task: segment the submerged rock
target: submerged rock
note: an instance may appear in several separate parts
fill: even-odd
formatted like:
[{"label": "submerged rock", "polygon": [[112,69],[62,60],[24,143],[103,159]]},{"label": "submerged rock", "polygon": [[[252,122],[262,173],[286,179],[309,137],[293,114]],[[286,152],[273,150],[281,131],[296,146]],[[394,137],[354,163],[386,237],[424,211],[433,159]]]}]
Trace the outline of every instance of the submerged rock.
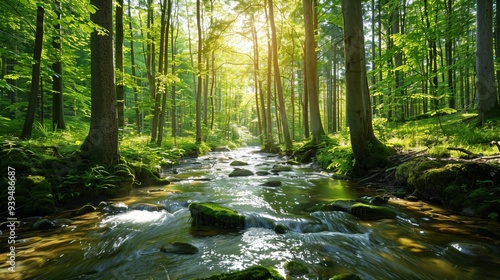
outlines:
[{"label": "submerged rock", "polygon": [[274,165],[271,171],[276,173],[283,172],[288,172],[293,170],[292,166],[286,165],[277,164],[275,165]]},{"label": "submerged rock", "polygon": [[356,275],[352,274],[346,273],[345,274],[341,274],[333,276],[330,280],[361,280],[361,278]]},{"label": "submerged rock", "polygon": [[151,211],[159,211],[166,210],[166,208],[164,205],[160,204],[144,203],[139,203],[141,204],[137,204],[131,207],[132,210]]},{"label": "submerged rock", "polygon": [[268,171],[257,171],[256,174],[260,176],[266,176],[270,174]]},{"label": "submerged rock", "polygon": [[449,245],[450,247],[463,254],[471,256],[482,256],[490,254],[488,248],[482,245],[478,244],[469,243],[463,242],[454,242]]},{"label": "submerged rock", "polygon": [[186,255],[189,254],[194,254],[198,253],[198,248],[195,246],[191,244],[183,242],[173,242],[163,245],[160,250],[160,251],[165,253],[182,254]]},{"label": "submerged rock", "polygon": [[198,278],[198,280],[285,280],[274,268],[261,266],[254,266],[244,270],[236,272],[228,273],[217,274],[206,278]]},{"label": "submerged rock", "polygon": [[331,202],[331,203],[324,206],[323,205],[323,210],[326,211],[342,211],[346,212],[350,211],[351,206],[358,202],[357,201],[352,199],[338,199]]},{"label": "submerged rock", "polygon": [[394,218],[396,215],[394,211],[387,207],[381,206],[370,205],[362,203],[356,203],[351,206],[350,211],[353,215],[361,219],[368,220],[374,220],[388,218]]},{"label": "submerged rock", "polygon": [[268,181],[262,184],[262,186],[277,187],[281,186],[282,184],[282,182],[277,180],[271,180],[273,181]]},{"label": "submerged rock", "polygon": [[255,174],[251,171],[250,170],[237,168],[237,169],[234,170],[227,176],[232,177],[250,176],[254,175]]},{"label": "submerged rock", "polygon": [[97,208],[95,207],[90,204],[87,204],[81,207],[76,211],[75,211],[74,215],[77,216],[85,214],[92,212],[97,211]]},{"label": "submerged rock", "polygon": [[307,267],[302,263],[298,261],[294,261],[294,260],[286,263],[284,267],[286,272],[287,276],[296,277],[300,277],[306,275],[309,271]]},{"label": "submerged rock", "polygon": [[56,225],[54,222],[44,218],[38,221],[33,224],[33,229],[39,230],[44,229],[50,229],[55,227]]},{"label": "submerged rock", "polygon": [[244,216],[240,215],[234,210],[212,203],[205,203],[193,202],[188,207],[190,211],[191,215],[193,219],[193,225],[198,226],[198,225],[202,226],[205,225],[209,226],[213,226],[225,229],[236,229],[244,227],[245,220]]},{"label": "submerged rock", "polygon": [[276,226],[275,224],[274,231],[278,234],[285,234],[288,230],[288,229],[285,225],[281,224],[277,224]]},{"label": "submerged rock", "polygon": [[122,213],[128,211],[128,207],[125,203],[121,202],[116,204],[111,204],[104,207],[102,211],[104,213],[111,214],[115,214]]}]

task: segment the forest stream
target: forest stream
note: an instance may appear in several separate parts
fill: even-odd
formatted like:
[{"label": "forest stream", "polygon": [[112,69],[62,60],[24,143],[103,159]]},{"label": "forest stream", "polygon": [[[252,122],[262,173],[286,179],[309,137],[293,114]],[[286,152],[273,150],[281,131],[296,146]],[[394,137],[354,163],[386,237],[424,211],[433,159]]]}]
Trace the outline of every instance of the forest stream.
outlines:
[{"label": "forest stream", "polygon": [[[16,250],[16,273],[8,272],[6,232],[2,232],[0,274],[1,279],[186,279],[205,277],[218,273],[236,271],[255,265],[272,266],[285,277],[285,263],[294,260],[308,267],[308,273],[288,279],[327,279],[339,273],[353,273],[364,279],[496,279],[500,273],[500,241],[477,234],[477,228],[488,228],[494,232],[500,233],[500,224],[488,220],[462,216],[422,202],[410,202],[392,197],[386,205],[398,213],[395,218],[363,221],[347,212],[337,211],[322,211],[322,206],[336,199],[367,199],[376,195],[375,189],[336,179],[312,165],[285,165],[286,158],[274,154],[258,153],[254,146],[226,152],[213,152],[195,159],[187,159],[162,174],[171,181],[170,185],[135,188],[130,196],[113,200],[97,211],[78,216],[63,213],[49,218],[57,224],[57,228],[46,230],[32,230],[28,219],[18,228]],[[235,210],[245,216],[245,226],[242,230],[221,232],[213,229],[193,227],[188,205],[192,202],[212,202]],[[192,254],[182,254],[161,250],[163,245],[184,242],[195,246],[198,250]],[[249,165],[237,167],[252,171],[255,175],[242,177],[228,177],[235,168],[229,164],[237,159]],[[139,203],[160,204],[162,209],[158,211],[144,207],[136,207]],[[288,231],[280,234],[275,231],[276,224],[284,225]],[[287,166],[279,172],[270,172],[276,164]],[[269,186],[262,185],[270,181],[279,183]]]}]

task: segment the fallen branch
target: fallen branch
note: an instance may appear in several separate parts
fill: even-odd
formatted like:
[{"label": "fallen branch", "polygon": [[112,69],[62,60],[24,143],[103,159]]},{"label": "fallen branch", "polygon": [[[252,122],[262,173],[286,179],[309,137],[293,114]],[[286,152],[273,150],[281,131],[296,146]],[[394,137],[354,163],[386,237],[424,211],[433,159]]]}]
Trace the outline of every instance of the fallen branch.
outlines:
[{"label": "fallen branch", "polygon": [[469,158],[476,158],[481,157],[481,155],[476,154],[472,152],[462,148],[449,147],[446,149],[450,150],[453,150],[462,152],[468,155]]}]

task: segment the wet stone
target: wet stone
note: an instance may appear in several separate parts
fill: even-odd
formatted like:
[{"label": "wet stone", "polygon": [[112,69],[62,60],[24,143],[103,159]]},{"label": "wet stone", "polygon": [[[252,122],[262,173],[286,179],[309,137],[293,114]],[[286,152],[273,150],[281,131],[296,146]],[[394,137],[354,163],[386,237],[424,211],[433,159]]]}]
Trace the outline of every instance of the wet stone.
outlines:
[{"label": "wet stone", "polygon": [[92,212],[97,211],[97,208],[89,204],[86,204],[78,209],[74,214],[76,216],[78,216]]},{"label": "wet stone", "polygon": [[463,254],[471,256],[482,256],[490,254],[488,248],[482,245],[478,244],[469,243],[463,242],[454,242],[449,245],[450,247]]},{"label": "wet stone", "polygon": [[231,166],[243,166],[250,165],[246,162],[237,160],[235,160],[231,162],[230,165]]},{"label": "wet stone", "polygon": [[238,168],[234,170],[227,176],[231,177],[235,177],[250,176],[254,175],[255,174],[251,171],[246,169],[240,169]]},{"label": "wet stone", "polygon": [[281,186],[282,184],[282,182],[277,180],[272,180],[274,181],[268,181],[262,184],[262,186],[277,187]]},{"label": "wet stone", "polygon": [[160,204],[144,203],[139,203],[141,204],[137,204],[131,207],[132,210],[151,211],[159,211],[166,210],[166,208],[165,206]]},{"label": "wet stone", "polygon": [[165,253],[180,254],[186,255],[199,253],[198,252],[198,248],[195,246],[191,244],[183,242],[174,242],[163,245],[160,250],[160,251]]},{"label": "wet stone", "polygon": [[54,222],[44,218],[38,221],[33,224],[33,229],[37,230],[48,229],[54,228],[56,225]]}]

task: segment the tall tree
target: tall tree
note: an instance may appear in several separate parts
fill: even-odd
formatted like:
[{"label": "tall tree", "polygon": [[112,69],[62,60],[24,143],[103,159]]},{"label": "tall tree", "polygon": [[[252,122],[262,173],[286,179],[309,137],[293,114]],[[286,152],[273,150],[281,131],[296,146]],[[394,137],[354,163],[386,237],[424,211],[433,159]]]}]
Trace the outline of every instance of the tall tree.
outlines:
[{"label": "tall tree", "polygon": [[197,85],[197,89],[195,95],[195,103],[196,101],[195,107],[196,121],[195,126],[196,124],[196,143],[201,143],[202,139],[201,124],[201,101],[202,83],[202,79],[203,63],[202,58],[203,44],[202,39],[201,16],[201,7],[200,0],[196,0],[196,18],[198,34],[198,45],[197,62],[198,76]]},{"label": "tall tree", "polygon": [[58,129],[65,129],[64,113],[63,82],[62,73],[63,69],[62,60],[62,38],[61,19],[62,11],[61,2],[58,0],[54,0],[54,7],[57,18],[56,22],[54,26],[56,33],[52,40],[52,46],[56,51],[56,60],[53,62],[52,67],[54,73],[52,77],[52,102],[53,106],[52,111],[52,126],[53,130]]},{"label": "tall tree", "polygon": [[320,139],[325,133],[321,121],[319,105],[318,79],[315,31],[315,25],[314,10],[316,9],[315,4],[315,0],[302,0],[304,13],[305,31],[306,36],[305,43],[305,53],[304,57],[305,63],[305,76],[307,80],[307,91],[309,104],[310,120],[310,126],[312,137],[311,141],[314,143],[318,143]]},{"label": "tall tree", "polygon": [[125,105],[124,94],[124,64],[123,43],[124,37],[123,16],[124,12],[123,10],[124,0],[117,0],[116,7],[116,18],[115,23],[116,27],[115,34],[115,45],[116,85],[117,107],[118,125],[121,129],[125,126],[124,109]]},{"label": "tall tree", "polygon": [[99,26],[91,33],[91,116],[89,133],[82,145],[81,150],[81,156],[89,159],[92,163],[108,165],[119,160],[118,139],[118,130],[116,100],[115,73],[113,58],[113,0],[91,0],[91,4],[95,6],[96,12],[90,15],[91,21]]},{"label": "tall tree", "polygon": [[347,115],[350,132],[351,144],[355,160],[355,171],[358,173],[365,173],[371,167],[378,166],[387,162],[387,157],[390,152],[388,148],[375,137],[372,124],[372,117],[369,92],[366,71],[366,64],[364,44],[364,38],[361,5],[361,0],[342,0],[343,24],[345,56],[345,67],[346,75]]},{"label": "tall tree", "polygon": [[500,108],[497,97],[494,76],[493,49],[493,0],[477,0],[477,10],[476,14],[477,18],[476,33],[476,77],[478,104],[479,122],[482,123],[488,119],[496,116],[500,116]]},{"label": "tall tree", "polygon": [[276,29],[274,15],[274,9],[273,0],[268,0],[269,10],[269,19],[271,30],[271,35],[272,55],[273,61],[274,79],[277,91],[276,92],[278,99],[279,108],[280,116],[283,132],[285,147],[286,150],[290,151],[292,148],[292,141],[290,136],[287,118],[284,98],[280,73],[280,67],[278,59],[278,51]]},{"label": "tall tree", "polygon": [[37,18],[36,27],[35,42],[33,59],[32,70],[31,88],[29,97],[29,101],[27,114],[22,132],[20,138],[23,139],[27,139],[31,138],[32,130],[37,104],[40,76],[40,70],[41,56],[43,45],[43,29],[45,9],[41,6],[38,6],[37,11]]}]

